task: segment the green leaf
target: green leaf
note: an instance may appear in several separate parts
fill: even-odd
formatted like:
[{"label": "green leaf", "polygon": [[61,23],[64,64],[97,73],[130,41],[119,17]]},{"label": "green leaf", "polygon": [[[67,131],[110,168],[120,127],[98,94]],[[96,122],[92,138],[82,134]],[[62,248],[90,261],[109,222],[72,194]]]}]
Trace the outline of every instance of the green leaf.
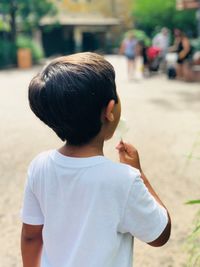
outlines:
[{"label": "green leaf", "polygon": [[198,200],[191,200],[185,203],[186,204],[200,204],[200,199],[196,199]]},{"label": "green leaf", "polygon": [[195,233],[200,229],[200,225],[199,225],[194,229],[193,233]]}]

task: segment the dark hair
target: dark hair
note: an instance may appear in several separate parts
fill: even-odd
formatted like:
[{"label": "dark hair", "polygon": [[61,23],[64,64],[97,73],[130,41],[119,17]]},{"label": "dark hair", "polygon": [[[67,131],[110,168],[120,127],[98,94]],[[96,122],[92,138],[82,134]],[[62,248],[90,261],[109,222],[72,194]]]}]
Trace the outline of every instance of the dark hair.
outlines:
[{"label": "dark hair", "polygon": [[29,86],[29,103],[32,110],[38,118],[54,130],[61,139],[72,145],[80,145],[88,143],[92,139],[99,133],[102,124],[101,119],[101,113],[103,108],[107,105],[109,101],[113,99],[117,102],[117,97],[115,81],[115,74],[113,66],[100,55],[93,53],[86,52],[58,58],[45,67],[43,71],[33,78]]}]

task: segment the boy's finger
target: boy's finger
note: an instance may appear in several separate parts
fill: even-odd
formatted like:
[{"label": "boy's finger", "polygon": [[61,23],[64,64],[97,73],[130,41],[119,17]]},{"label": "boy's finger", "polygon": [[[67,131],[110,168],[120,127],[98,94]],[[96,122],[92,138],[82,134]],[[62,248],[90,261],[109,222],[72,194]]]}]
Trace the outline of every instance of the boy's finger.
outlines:
[{"label": "boy's finger", "polygon": [[123,147],[119,147],[121,148],[117,148],[118,152],[119,153],[126,152],[125,148]]},{"label": "boy's finger", "polygon": [[128,144],[123,142],[122,140],[116,147],[116,149],[120,150],[118,149],[124,149],[122,150],[128,151],[129,149],[129,148]]},{"label": "boy's finger", "polygon": [[115,148],[118,150],[120,150],[122,147],[122,145],[118,144]]},{"label": "boy's finger", "polygon": [[132,145],[127,143],[124,144],[125,149],[128,154],[132,155],[136,153],[137,153],[137,149]]},{"label": "boy's finger", "polygon": [[120,143],[116,146],[116,150],[117,149],[119,150],[123,148],[124,150],[124,145],[122,141],[120,141]]},{"label": "boy's finger", "polygon": [[126,161],[126,154],[125,150],[123,151],[119,151],[119,156],[120,162],[125,163]]}]

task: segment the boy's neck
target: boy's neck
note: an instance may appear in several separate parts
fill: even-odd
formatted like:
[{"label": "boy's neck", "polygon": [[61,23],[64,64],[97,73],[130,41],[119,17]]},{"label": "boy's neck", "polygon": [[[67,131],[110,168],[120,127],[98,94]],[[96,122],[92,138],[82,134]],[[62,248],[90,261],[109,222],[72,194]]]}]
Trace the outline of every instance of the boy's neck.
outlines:
[{"label": "boy's neck", "polygon": [[103,147],[104,141],[94,140],[89,143],[81,146],[75,146],[68,144],[66,144],[59,149],[58,151],[65,156],[72,157],[89,157],[103,155]]}]

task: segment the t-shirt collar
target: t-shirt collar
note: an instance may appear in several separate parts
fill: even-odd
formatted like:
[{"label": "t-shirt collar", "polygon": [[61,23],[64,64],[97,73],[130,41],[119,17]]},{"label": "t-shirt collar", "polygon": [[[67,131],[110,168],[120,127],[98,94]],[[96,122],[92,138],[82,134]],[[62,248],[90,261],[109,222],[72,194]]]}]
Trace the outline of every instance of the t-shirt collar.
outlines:
[{"label": "t-shirt collar", "polygon": [[101,155],[88,157],[72,157],[66,156],[62,154],[57,150],[52,150],[51,155],[50,155],[53,161],[60,165],[64,166],[75,167],[75,168],[82,167],[87,167],[97,165],[105,162],[109,160],[108,159]]}]

